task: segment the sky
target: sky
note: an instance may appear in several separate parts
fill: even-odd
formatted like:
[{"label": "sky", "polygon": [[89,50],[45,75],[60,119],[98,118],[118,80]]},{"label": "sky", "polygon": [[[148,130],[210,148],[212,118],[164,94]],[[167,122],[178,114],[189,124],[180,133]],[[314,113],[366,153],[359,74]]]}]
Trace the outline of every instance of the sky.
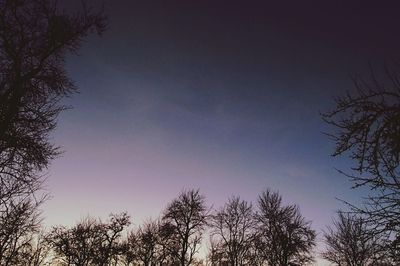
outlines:
[{"label": "sky", "polygon": [[[157,218],[168,203],[184,189],[197,188],[206,196],[208,205],[218,208],[234,195],[255,203],[259,194],[266,188],[278,190],[287,204],[298,204],[303,215],[310,221],[322,240],[322,230],[331,223],[336,211],[344,206],[337,198],[357,203],[364,192],[350,189],[351,183],[334,169],[347,170],[353,163],[345,157],[333,158],[334,145],[324,133],[333,130],[322,121],[320,114],[334,109],[334,98],[354,89],[350,78],[355,75],[368,76],[370,64],[378,71],[387,63],[398,58],[400,18],[395,2],[349,1],[266,1],[92,1],[94,9],[103,6],[109,22],[107,30],[101,37],[89,36],[77,54],[67,56],[66,70],[80,91],[64,101],[73,108],[60,114],[53,140],[64,152],[52,165],[48,173],[47,188],[53,197],[43,206],[46,225],[71,225],[87,215],[106,218],[108,214],[127,210],[136,226],[150,217]],[[67,10],[75,9],[79,1],[61,1]]]}]

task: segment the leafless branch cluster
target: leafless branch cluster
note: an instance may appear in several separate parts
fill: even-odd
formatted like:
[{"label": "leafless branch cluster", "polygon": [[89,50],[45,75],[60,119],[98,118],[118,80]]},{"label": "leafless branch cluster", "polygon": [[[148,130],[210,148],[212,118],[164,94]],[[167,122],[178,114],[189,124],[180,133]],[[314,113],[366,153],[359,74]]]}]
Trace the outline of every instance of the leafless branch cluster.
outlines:
[{"label": "leafless branch cluster", "polygon": [[[336,99],[336,106],[334,110],[323,115],[323,119],[335,128],[336,132],[328,135],[336,142],[336,149],[333,155],[338,156],[346,154],[356,163],[351,172],[340,171],[353,181],[353,188],[364,187],[370,188],[370,194],[365,197],[364,205],[358,206],[348,203],[352,212],[363,218],[368,227],[369,234],[375,237],[380,236],[385,243],[384,248],[392,258],[394,264],[400,262],[398,244],[400,236],[400,174],[399,170],[400,146],[400,80],[396,71],[397,66],[385,68],[383,81],[379,81],[372,71],[370,81],[355,77],[354,82],[356,93],[349,93],[345,96]],[[339,216],[341,223],[346,222]]]},{"label": "leafless branch cluster", "polygon": [[39,264],[40,258],[29,258],[26,252],[35,250],[35,245],[40,242],[33,234],[38,233],[40,223],[38,206],[47,198],[41,190],[44,179],[42,172],[59,153],[58,148],[49,140],[49,135],[56,125],[56,117],[65,107],[59,102],[63,97],[69,95],[75,88],[67,76],[64,67],[65,52],[74,52],[87,34],[95,30],[101,32],[104,28],[104,16],[87,10],[75,15],[67,15],[58,10],[55,0],[20,0],[16,1],[0,0],[0,265],[32,265],[35,261]]},{"label": "leafless branch cluster", "polygon": [[311,229],[310,222],[306,221],[300,212],[298,206],[294,205],[283,206],[281,196],[276,192],[267,189],[259,196],[258,200],[257,209],[253,210],[252,204],[242,201],[237,197],[230,198],[225,206],[213,215],[211,221],[212,234],[217,238],[212,240],[210,256],[213,265],[230,265],[234,266],[243,265],[307,265],[313,261],[312,251],[315,244],[316,232]]}]

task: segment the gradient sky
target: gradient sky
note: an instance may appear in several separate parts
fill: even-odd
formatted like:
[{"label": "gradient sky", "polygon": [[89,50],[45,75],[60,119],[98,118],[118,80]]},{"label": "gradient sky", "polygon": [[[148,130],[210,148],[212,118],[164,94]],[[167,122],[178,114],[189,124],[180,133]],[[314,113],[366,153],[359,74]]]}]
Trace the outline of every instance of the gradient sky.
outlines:
[{"label": "gradient sky", "polygon": [[[313,222],[313,226],[318,232],[331,222],[336,210],[343,206],[335,197],[357,202],[362,193],[350,189],[350,183],[335,171],[335,167],[346,170],[350,163],[347,158],[330,158],[334,146],[323,133],[331,129],[321,121],[319,114],[333,108],[333,98],[352,88],[351,74],[367,74],[369,62],[380,69],[385,62],[398,58],[400,20],[399,5],[390,2],[382,3],[362,1],[284,1],[278,4],[273,1],[105,1],[105,11],[109,18],[109,28],[102,37],[92,36],[88,38],[77,56],[68,56],[67,69],[81,92],[64,101],[74,107],[60,115],[54,141],[66,152],[51,165],[47,186],[53,198],[44,205],[45,223],[49,226],[56,224],[70,225],[88,214],[105,218],[109,214],[127,210],[132,216],[134,224],[139,224],[148,217],[157,217],[165,206],[185,188],[200,188],[210,206],[219,207],[232,195],[240,195],[243,199],[254,201],[262,190],[268,187],[280,191],[285,202],[298,204],[304,216]],[[74,3],[65,1],[68,8],[74,8]],[[91,1],[96,8],[101,1]]]}]

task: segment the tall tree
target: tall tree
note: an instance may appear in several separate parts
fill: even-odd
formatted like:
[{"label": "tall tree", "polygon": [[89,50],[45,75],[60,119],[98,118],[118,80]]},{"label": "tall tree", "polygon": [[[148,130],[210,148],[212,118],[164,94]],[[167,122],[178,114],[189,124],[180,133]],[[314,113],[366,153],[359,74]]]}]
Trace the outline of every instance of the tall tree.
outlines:
[{"label": "tall tree", "polygon": [[315,239],[316,235],[315,231],[311,229],[310,222],[306,221],[300,212],[298,206],[294,205],[283,206],[281,195],[268,189],[258,197],[258,211],[255,216],[258,224],[257,233],[258,251],[265,262],[269,265],[283,266],[294,265],[305,265],[313,261],[313,257],[311,253],[312,249],[315,245]]},{"label": "tall tree", "polygon": [[338,219],[334,221],[333,228],[328,226],[328,230],[324,233],[324,237],[326,245],[326,249],[322,254],[323,258],[339,266],[359,266],[376,265],[379,260],[379,241],[370,230],[366,222],[361,217],[347,213],[338,212]]},{"label": "tall tree", "polygon": [[20,0],[16,1],[0,0],[0,172],[2,179],[9,178],[22,178],[28,179],[32,174],[45,168],[57,153],[57,149],[49,140],[49,134],[56,125],[56,117],[63,108],[59,101],[76,89],[68,77],[64,68],[65,56],[67,52],[76,52],[85,36],[95,29],[100,34],[104,28],[104,15],[95,13],[85,8],[83,12],[72,15],[66,14],[57,9],[56,1],[48,0]]},{"label": "tall tree", "polygon": [[218,237],[222,244],[220,248],[226,255],[229,260],[229,266],[249,265],[245,261],[250,250],[253,239],[255,226],[255,222],[253,214],[252,204],[242,200],[238,197],[231,197],[225,205],[225,206],[216,212],[211,219],[212,234]]},{"label": "tall tree", "polygon": [[[333,111],[323,114],[323,119],[335,128],[335,132],[329,135],[336,143],[335,156],[341,156],[347,154],[354,163],[352,171],[345,173],[353,182],[353,187],[367,186],[371,192],[367,197],[364,206],[356,206],[349,204],[353,210],[364,216],[375,230],[375,234],[384,234],[388,239],[388,249],[400,239],[400,170],[399,166],[400,158],[400,80],[396,71],[386,68],[381,82],[373,72],[369,81],[358,77],[354,79],[355,92],[346,95],[335,100],[336,106]],[[396,260],[400,261],[400,254],[397,254]]]},{"label": "tall tree", "polygon": [[47,167],[52,159],[58,154],[58,150],[49,139],[49,135],[56,125],[56,118],[60,111],[65,108],[59,103],[63,97],[71,93],[75,88],[67,76],[64,67],[64,61],[66,53],[76,51],[85,36],[94,30],[100,33],[104,28],[105,17],[101,14],[92,12],[86,8],[80,14],[70,15],[61,12],[57,7],[56,1],[50,0],[20,0],[16,1],[0,0],[0,228],[1,247],[0,252],[0,264],[8,265],[4,258],[10,258],[9,253],[16,260],[15,251],[23,248],[30,234],[36,231],[38,223],[37,217],[38,207],[43,199],[38,193],[44,180],[41,175],[41,171]]},{"label": "tall tree", "polygon": [[172,236],[178,249],[175,255],[175,258],[181,266],[186,266],[191,265],[194,261],[194,256],[198,251],[201,241],[203,232],[207,224],[208,212],[205,203],[205,198],[199,192],[199,190],[189,190],[181,193],[178,198],[174,199],[168,206],[165,211],[162,219],[169,224],[172,230],[173,236]]}]

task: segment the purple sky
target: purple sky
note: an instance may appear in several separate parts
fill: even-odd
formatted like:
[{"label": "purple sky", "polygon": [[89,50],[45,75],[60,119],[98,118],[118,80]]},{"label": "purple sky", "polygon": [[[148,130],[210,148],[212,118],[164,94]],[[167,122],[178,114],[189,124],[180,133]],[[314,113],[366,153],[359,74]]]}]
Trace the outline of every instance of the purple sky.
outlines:
[{"label": "purple sky", "polygon": [[329,111],[333,106],[333,98],[352,88],[350,74],[366,74],[369,62],[380,69],[384,61],[397,59],[400,41],[398,32],[400,21],[395,5],[380,6],[364,1],[332,1],[323,5],[318,1],[287,1],[281,4],[266,4],[271,1],[145,1],[105,1],[105,8],[110,24],[103,37],[90,37],[77,55],[68,57],[67,69],[81,92],[65,101],[74,108],[65,112],[60,117],[54,140],[66,152],[51,166],[47,186],[53,198],[45,204],[44,211],[46,225],[72,224],[86,215],[105,217],[112,212],[128,211],[136,225],[149,217],[157,217],[169,201],[185,188],[199,188],[211,206],[220,207],[231,195],[238,195],[247,200],[255,201],[259,192],[268,187],[280,191],[285,202],[298,204],[304,216],[313,222],[313,227],[319,231],[332,222],[336,210],[343,206],[335,197],[358,202],[361,192],[350,190],[350,183],[335,171],[334,167],[346,170],[350,163],[344,158],[330,158],[334,146],[322,132],[330,130],[320,119],[319,112]]}]

